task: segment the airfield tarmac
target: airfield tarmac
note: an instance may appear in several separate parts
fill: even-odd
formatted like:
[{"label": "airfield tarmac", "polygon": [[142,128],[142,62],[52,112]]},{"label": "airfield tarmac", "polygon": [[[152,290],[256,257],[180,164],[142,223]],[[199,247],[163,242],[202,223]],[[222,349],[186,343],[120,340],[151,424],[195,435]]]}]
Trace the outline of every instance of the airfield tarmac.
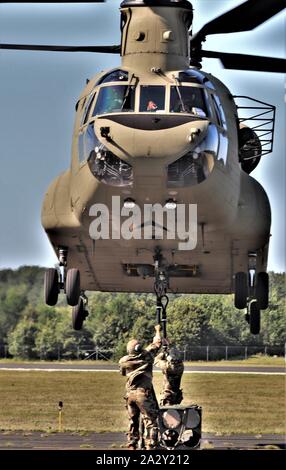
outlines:
[{"label": "airfield tarmac", "polygon": [[[126,443],[126,435],[121,432],[93,433],[68,433],[69,432],[55,433],[27,432],[14,432],[0,432],[0,450],[124,450]],[[211,434],[203,433],[201,443],[200,449],[212,450],[281,450],[286,448],[285,436],[279,435],[244,435],[216,436]]]}]

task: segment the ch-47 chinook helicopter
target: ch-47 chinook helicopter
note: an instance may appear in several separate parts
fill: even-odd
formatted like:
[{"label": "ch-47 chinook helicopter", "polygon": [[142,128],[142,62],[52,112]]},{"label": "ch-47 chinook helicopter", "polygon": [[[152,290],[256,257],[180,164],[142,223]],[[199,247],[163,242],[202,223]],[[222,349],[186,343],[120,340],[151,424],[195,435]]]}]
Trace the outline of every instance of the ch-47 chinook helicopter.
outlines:
[{"label": "ch-47 chinook helicopter", "polygon": [[[59,259],[60,269],[48,269],[45,278],[45,297],[47,305],[56,305],[60,290],[64,290],[69,305],[73,306],[73,327],[80,330],[87,313],[85,291],[156,292],[158,309],[167,307],[163,301],[168,290],[179,293],[233,293],[237,309],[247,309],[246,318],[253,334],[260,332],[260,311],[268,307],[268,289],[267,260],[271,218],[269,201],[261,185],[250,175],[264,155],[272,151],[274,127],[275,107],[251,98],[233,96],[223,83],[209,73],[202,71],[200,64],[203,57],[218,58],[226,68],[284,73],[286,60],[273,58],[202,50],[202,43],[208,35],[250,31],[285,8],[284,0],[249,0],[209,22],[194,35],[192,31],[193,8],[188,0],[124,0],[121,4],[121,45],[79,47],[2,44],[3,49],[98,52],[121,54],[121,66],[99,73],[88,82],[77,103],[70,168],[52,182],[43,201],[42,224]],[[178,222],[179,214],[177,209],[182,205],[196,205],[197,239],[190,249],[178,249],[178,243],[191,241],[187,232],[182,239],[175,230],[170,233],[166,220],[174,215],[173,221]],[[97,212],[95,206],[109,209],[104,213],[107,224],[117,221],[115,213],[121,210],[120,216],[128,216],[129,239],[122,237],[120,227],[108,227],[114,236],[93,237],[91,227]],[[151,206],[151,217],[140,224],[134,216],[134,208],[144,211],[145,204]],[[165,209],[156,219],[155,203]],[[185,225],[191,224],[189,211],[185,215]],[[119,208],[114,202],[115,197],[120,198]],[[244,111],[253,112],[245,117]]]}]

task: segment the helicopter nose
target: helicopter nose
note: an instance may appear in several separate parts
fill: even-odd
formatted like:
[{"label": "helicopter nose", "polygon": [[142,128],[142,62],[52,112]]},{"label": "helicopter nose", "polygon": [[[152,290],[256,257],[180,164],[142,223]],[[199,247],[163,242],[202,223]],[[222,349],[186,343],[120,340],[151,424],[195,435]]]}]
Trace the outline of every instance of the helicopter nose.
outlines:
[{"label": "helicopter nose", "polygon": [[[127,157],[136,158],[146,157],[171,159],[178,158],[185,153],[190,150],[203,139],[207,131],[209,123],[208,119],[191,119],[187,116],[170,116],[147,116],[148,120],[138,120],[134,123],[135,116],[133,116],[133,121],[129,120],[123,123],[120,115],[119,119],[115,116],[105,116],[98,119],[95,125],[95,130],[97,135],[108,149],[119,157],[123,159]],[[104,132],[108,128],[108,135]]]}]

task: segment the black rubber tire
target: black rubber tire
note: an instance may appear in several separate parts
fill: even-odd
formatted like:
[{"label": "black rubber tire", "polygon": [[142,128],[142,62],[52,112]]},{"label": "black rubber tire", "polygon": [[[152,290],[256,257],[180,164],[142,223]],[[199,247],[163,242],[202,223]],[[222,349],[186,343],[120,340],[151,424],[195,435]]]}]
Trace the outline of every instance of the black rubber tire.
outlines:
[{"label": "black rubber tire", "polygon": [[65,287],[66,291],[67,303],[71,306],[77,306],[79,302],[80,292],[80,272],[78,269],[72,268],[67,271],[66,282]]},{"label": "black rubber tire", "polygon": [[74,330],[81,330],[86,316],[85,313],[83,302],[83,301],[80,297],[78,304],[72,308],[72,325]]},{"label": "black rubber tire", "polygon": [[257,301],[252,301],[250,305],[250,317],[249,321],[250,327],[250,332],[255,335],[259,334],[260,332],[260,310]]},{"label": "black rubber tire", "polygon": [[248,288],[248,278],[247,273],[243,272],[237,272],[235,278],[235,294],[234,303],[236,308],[238,309],[242,309],[246,308],[247,304]]},{"label": "black rubber tire", "polygon": [[255,296],[257,300],[260,309],[263,310],[267,309],[269,304],[269,277],[268,273],[264,272],[259,272],[256,279],[256,294]]},{"label": "black rubber tire", "polygon": [[50,268],[45,272],[44,283],[44,293],[45,303],[50,306],[53,306],[57,304],[59,292],[59,278],[58,271],[54,268]]}]

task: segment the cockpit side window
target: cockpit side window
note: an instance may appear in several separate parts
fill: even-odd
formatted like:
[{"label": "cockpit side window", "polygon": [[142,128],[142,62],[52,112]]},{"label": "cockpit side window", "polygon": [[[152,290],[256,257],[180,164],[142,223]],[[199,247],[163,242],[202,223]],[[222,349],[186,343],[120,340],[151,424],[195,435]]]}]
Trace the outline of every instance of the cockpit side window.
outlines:
[{"label": "cockpit side window", "polygon": [[227,129],[225,115],[221,104],[219,99],[217,95],[211,94],[213,105],[215,113],[219,126],[224,128],[225,130]]},{"label": "cockpit side window", "polygon": [[145,85],[140,86],[140,105],[139,112],[150,112],[163,111],[165,108],[165,87],[163,86],[151,85],[153,86]]},{"label": "cockpit side window", "polygon": [[222,105],[218,96],[212,93],[210,93],[212,103],[219,133],[219,150],[218,159],[222,162],[226,163],[228,152],[228,144],[227,127],[225,115]]},{"label": "cockpit side window", "polygon": [[170,108],[170,112],[181,113],[189,113],[201,117],[207,117],[207,111],[204,96],[203,89],[198,87],[184,86],[175,87],[177,86],[171,86]]},{"label": "cockpit side window", "polygon": [[87,99],[85,104],[85,108],[83,113],[81,122],[81,126],[85,124],[88,120],[90,112],[93,102],[94,96],[95,96],[93,92]]},{"label": "cockpit side window", "polygon": [[215,113],[216,119],[220,127],[221,126],[222,128],[222,123],[220,114],[219,109],[213,95],[211,95],[214,109]]},{"label": "cockpit side window", "polygon": [[128,72],[120,69],[118,69],[108,73],[107,74],[100,78],[96,85],[99,85],[104,83],[113,82],[121,82],[128,81]]},{"label": "cockpit side window", "polygon": [[112,86],[102,87],[99,91],[97,100],[93,112],[93,116],[100,114],[114,113],[119,112],[130,112],[134,111],[135,95],[135,86],[119,85],[114,85]]},{"label": "cockpit side window", "polygon": [[94,122],[93,122],[88,125],[85,125],[80,129],[78,139],[78,150],[79,158],[80,162],[81,162],[88,159],[91,153],[99,143],[94,131]]}]

